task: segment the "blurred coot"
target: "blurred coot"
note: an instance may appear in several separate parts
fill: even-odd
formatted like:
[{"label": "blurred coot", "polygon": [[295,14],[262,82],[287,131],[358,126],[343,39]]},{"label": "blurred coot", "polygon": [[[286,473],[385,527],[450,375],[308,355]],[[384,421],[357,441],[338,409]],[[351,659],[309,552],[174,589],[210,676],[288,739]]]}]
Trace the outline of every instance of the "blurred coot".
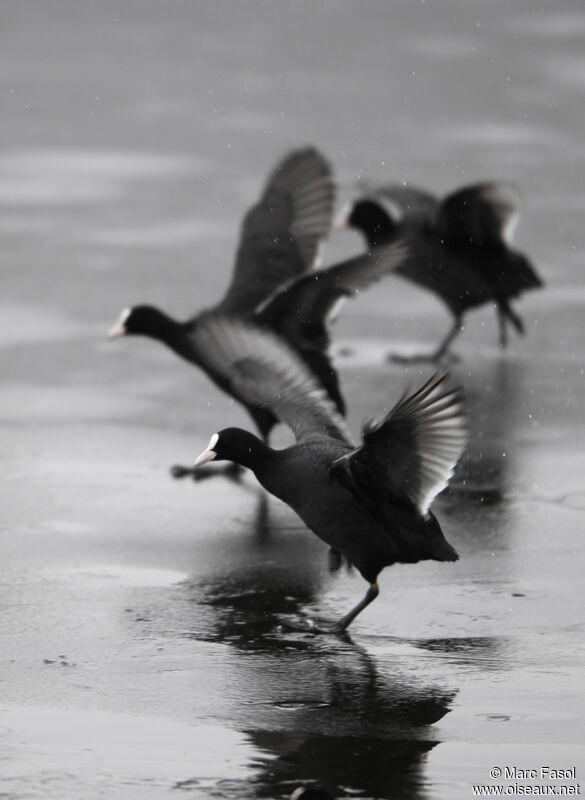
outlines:
[{"label": "blurred coot", "polygon": [[472,185],[457,190],[440,201],[424,190],[406,186],[393,186],[372,190],[355,201],[344,213],[342,222],[360,232],[371,250],[402,238],[408,243],[408,257],[395,269],[396,273],[433,292],[446,304],[454,319],[453,326],[432,354],[402,360],[438,360],[445,355],[454,339],[462,331],[464,314],[469,310],[491,302],[496,307],[499,323],[499,346],[506,347],[508,327],[512,326],[520,334],[524,333],[524,324],[510,303],[525,291],[542,287],[542,282],[529,260],[510,245],[519,216],[520,198],[516,188],[510,184],[491,182]]},{"label": "blurred coot", "polygon": [[[253,419],[262,438],[266,439],[277,420],[272,410],[263,404],[247,401],[227,374],[219,352],[207,345],[206,328],[211,324],[217,332],[219,321],[228,318],[246,319],[283,336],[318,380],[341,413],[345,411],[337,374],[328,357],[329,339],[327,325],[339,300],[358,292],[396,267],[405,256],[404,248],[399,244],[392,244],[324,270],[312,271],[320,242],[331,228],[335,191],[329,163],[315,148],[307,147],[289,154],[274,169],[259,201],[246,215],[231,282],[223,299],[213,307],[181,322],[152,306],[140,305],[123,311],[118,322],[110,331],[109,339],[127,335],[144,335],[161,341],[182,358],[204,370],[214,383],[245,406]],[[181,477],[189,472],[177,467],[175,475]]]}]

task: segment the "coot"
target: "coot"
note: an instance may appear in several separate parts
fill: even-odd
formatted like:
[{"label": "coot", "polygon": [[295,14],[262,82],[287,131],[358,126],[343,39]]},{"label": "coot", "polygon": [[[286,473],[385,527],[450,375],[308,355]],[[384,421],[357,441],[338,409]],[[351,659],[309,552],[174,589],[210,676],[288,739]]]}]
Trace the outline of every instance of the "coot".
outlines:
[{"label": "coot", "polygon": [[371,191],[353,203],[340,221],[362,233],[370,250],[403,237],[408,242],[409,257],[395,269],[396,273],[433,292],[447,305],[454,318],[454,323],[447,335],[432,354],[403,360],[438,360],[446,354],[452,342],[462,329],[465,311],[491,302],[496,306],[499,322],[499,343],[501,348],[507,345],[507,326],[511,325],[520,333],[524,332],[523,321],[509,303],[527,290],[538,288],[544,285],[525,255],[511,248],[511,238],[519,217],[520,198],[516,188],[510,184],[490,182],[476,184],[459,189],[440,201],[425,191],[405,186],[393,186]]},{"label": "coot", "polygon": [[206,331],[209,346],[221,352],[222,361],[234,389],[249,402],[265,406],[292,429],[297,443],[277,451],[246,430],[226,427],[213,435],[206,450],[197,459],[195,468],[213,460],[229,460],[252,470],[263,487],[293,508],[309,528],[359,570],[370,586],[364,598],[334,625],[325,628],[312,625],[314,631],[342,632],[378,594],[377,576],[384,567],[397,563],[415,563],[421,560],[455,561],[458,557],[429,508],[433,499],[447,484],[465,444],[465,431],[461,390],[444,390],[445,377],[433,377],[411,396],[404,396],[381,421],[367,425],[363,433],[362,443],[356,447],[334,405],[296,354],[281,340],[269,332],[240,321],[216,318]]},{"label": "coot", "polygon": [[[394,268],[404,258],[405,252],[400,244],[379,248],[374,255],[366,254],[321,271],[309,272],[316,258],[319,242],[329,231],[333,212],[334,188],[329,164],[316,149],[308,147],[290,154],[275,168],[259,201],[246,215],[232,280],[225,296],[217,305],[182,322],[176,321],[155,307],[142,305],[123,311],[118,322],[109,333],[110,339],[125,335],[144,335],[161,341],[186,360],[203,369],[218,386],[244,404],[265,440],[277,420],[270,408],[245,400],[225,379],[219,354],[205,346],[205,328],[214,320],[232,317],[246,319],[283,335],[319,380],[341,413],[345,410],[338,379],[327,352],[329,341],[326,327],[337,299],[356,293]],[[177,476],[186,474],[179,468]]]}]

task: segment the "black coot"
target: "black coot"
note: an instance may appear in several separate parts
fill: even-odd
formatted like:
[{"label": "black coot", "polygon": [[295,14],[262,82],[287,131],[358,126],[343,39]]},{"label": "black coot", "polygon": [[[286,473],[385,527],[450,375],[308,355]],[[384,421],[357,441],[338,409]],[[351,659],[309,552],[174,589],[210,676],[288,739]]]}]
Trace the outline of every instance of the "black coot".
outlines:
[{"label": "black coot", "polygon": [[523,322],[509,303],[526,290],[542,287],[542,283],[528,259],[509,245],[519,216],[520,197],[514,186],[502,183],[481,183],[460,189],[439,201],[427,192],[411,187],[395,186],[372,191],[355,201],[344,215],[343,222],[363,234],[370,250],[403,237],[408,244],[409,256],[394,272],[432,291],[442,299],[454,316],[454,325],[433,354],[403,360],[437,360],[444,356],[454,339],[463,328],[463,315],[470,309],[489,303],[495,304],[498,313],[501,348],[507,345],[507,326],[511,324],[520,333],[524,332]]},{"label": "black coot", "polygon": [[421,560],[456,561],[457,553],[445,539],[439,524],[428,508],[436,495],[446,486],[465,444],[465,431],[460,390],[444,391],[444,378],[433,377],[413,395],[401,399],[382,421],[366,426],[361,445],[355,445],[335,407],[295,353],[271,333],[235,320],[216,320],[207,328],[208,344],[220,352],[234,388],[249,401],[264,405],[291,428],[298,443],[280,451],[272,449],[250,432],[230,427],[212,435],[208,448],[197,458],[196,467],[212,460],[229,460],[252,470],[261,484],[271,493],[292,507],[308,527],[359,570],[370,585],[366,597],[337,623],[325,629],[312,626],[313,631],[342,632],[378,594],[377,576],[384,567],[397,563],[415,563]]},{"label": "black coot", "polygon": [[330,231],[335,193],[329,164],[317,150],[309,147],[289,154],[274,170],[259,201],[246,215],[232,280],[225,296],[217,305],[180,323],[155,307],[141,305],[124,311],[109,335],[111,339],[123,335],[145,335],[163,342],[181,357],[204,370],[219,387],[243,403],[252,417],[261,435],[265,440],[277,420],[270,409],[247,401],[225,378],[219,355],[205,346],[205,328],[219,318],[236,317],[270,328],[285,337],[317,377],[340,412],[345,413],[337,375],[327,355],[328,339],[326,325],[337,299],[355,293],[394,268],[404,258],[404,250],[399,244],[381,248],[373,255],[361,256],[325,270],[312,272],[320,240]]}]

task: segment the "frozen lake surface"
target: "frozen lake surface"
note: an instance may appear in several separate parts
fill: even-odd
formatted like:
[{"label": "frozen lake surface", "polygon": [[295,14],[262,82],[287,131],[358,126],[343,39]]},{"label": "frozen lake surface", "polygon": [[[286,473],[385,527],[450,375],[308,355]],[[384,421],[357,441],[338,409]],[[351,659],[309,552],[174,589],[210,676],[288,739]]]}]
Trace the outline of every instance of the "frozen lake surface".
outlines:
[{"label": "frozen lake surface", "polygon": [[[98,4],[32,0],[1,9],[0,257],[2,262],[0,427],[3,492],[0,537],[0,795],[12,798],[155,800],[167,798],[287,798],[296,786],[320,779],[336,788],[338,798],[472,798],[474,785],[574,785],[584,778],[585,444],[583,421],[585,329],[584,217],[585,11],[581,2],[393,2],[322,2],[106,0]],[[275,160],[289,148],[308,142],[318,145],[333,160],[344,200],[359,179],[405,181],[441,193],[484,178],[513,180],[522,188],[525,206],[516,242],[533,260],[548,286],[519,301],[528,335],[500,354],[493,309],[470,313],[452,378],[467,389],[471,442],[451,488],[436,503],[436,514],[462,559],[454,564],[427,563],[389,568],[381,576],[381,595],[342,639],[283,632],[279,622],[289,614],[341,615],[364,593],[357,575],[328,576],[325,546],[285,507],[263,495],[250,475],[240,487],[221,478],[198,485],[172,482],[167,466],[192,461],[219,427],[250,424],[244,413],[194,370],[148,340],[105,343],[103,335],[125,305],[148,300],[180,317],[214,302],[227,283],[241,218]],[[388,363],[387,352],[428,348],[444,334],[450,319],[435,298],[396,279],[346,305],[336,326],[334,347],[354,431],[433,371]],[[546,767],[577,770],[575,780],[497,780],[490,769]],[[329,262],[361,246],[356,236],[337,234],[326,251]]]}]

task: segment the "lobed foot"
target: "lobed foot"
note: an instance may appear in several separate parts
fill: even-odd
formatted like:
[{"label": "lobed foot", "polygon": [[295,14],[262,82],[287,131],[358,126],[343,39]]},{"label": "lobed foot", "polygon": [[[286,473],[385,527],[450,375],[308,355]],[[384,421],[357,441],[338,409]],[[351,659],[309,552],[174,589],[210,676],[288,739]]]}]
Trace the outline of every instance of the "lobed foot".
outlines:
[{"label": "lobed foot", "polygon": [[346,627],[339,623],[335,623],[317,622],[310,618],[304,618],[286,619],[281,620],[282,627],[297,632],[332,635],[340,635],[346,633]]},{"label": "lobed foot", "polygon": [[170,468],[171,476],[175,479],[180,480],[186,478],[190,478],[197,483],[214,477],[221,476],[225,477],[237,483],[241,481],[244,470],[239,464],[231,463],[223,467],[188,467],[180,465],[175,465]]}]

